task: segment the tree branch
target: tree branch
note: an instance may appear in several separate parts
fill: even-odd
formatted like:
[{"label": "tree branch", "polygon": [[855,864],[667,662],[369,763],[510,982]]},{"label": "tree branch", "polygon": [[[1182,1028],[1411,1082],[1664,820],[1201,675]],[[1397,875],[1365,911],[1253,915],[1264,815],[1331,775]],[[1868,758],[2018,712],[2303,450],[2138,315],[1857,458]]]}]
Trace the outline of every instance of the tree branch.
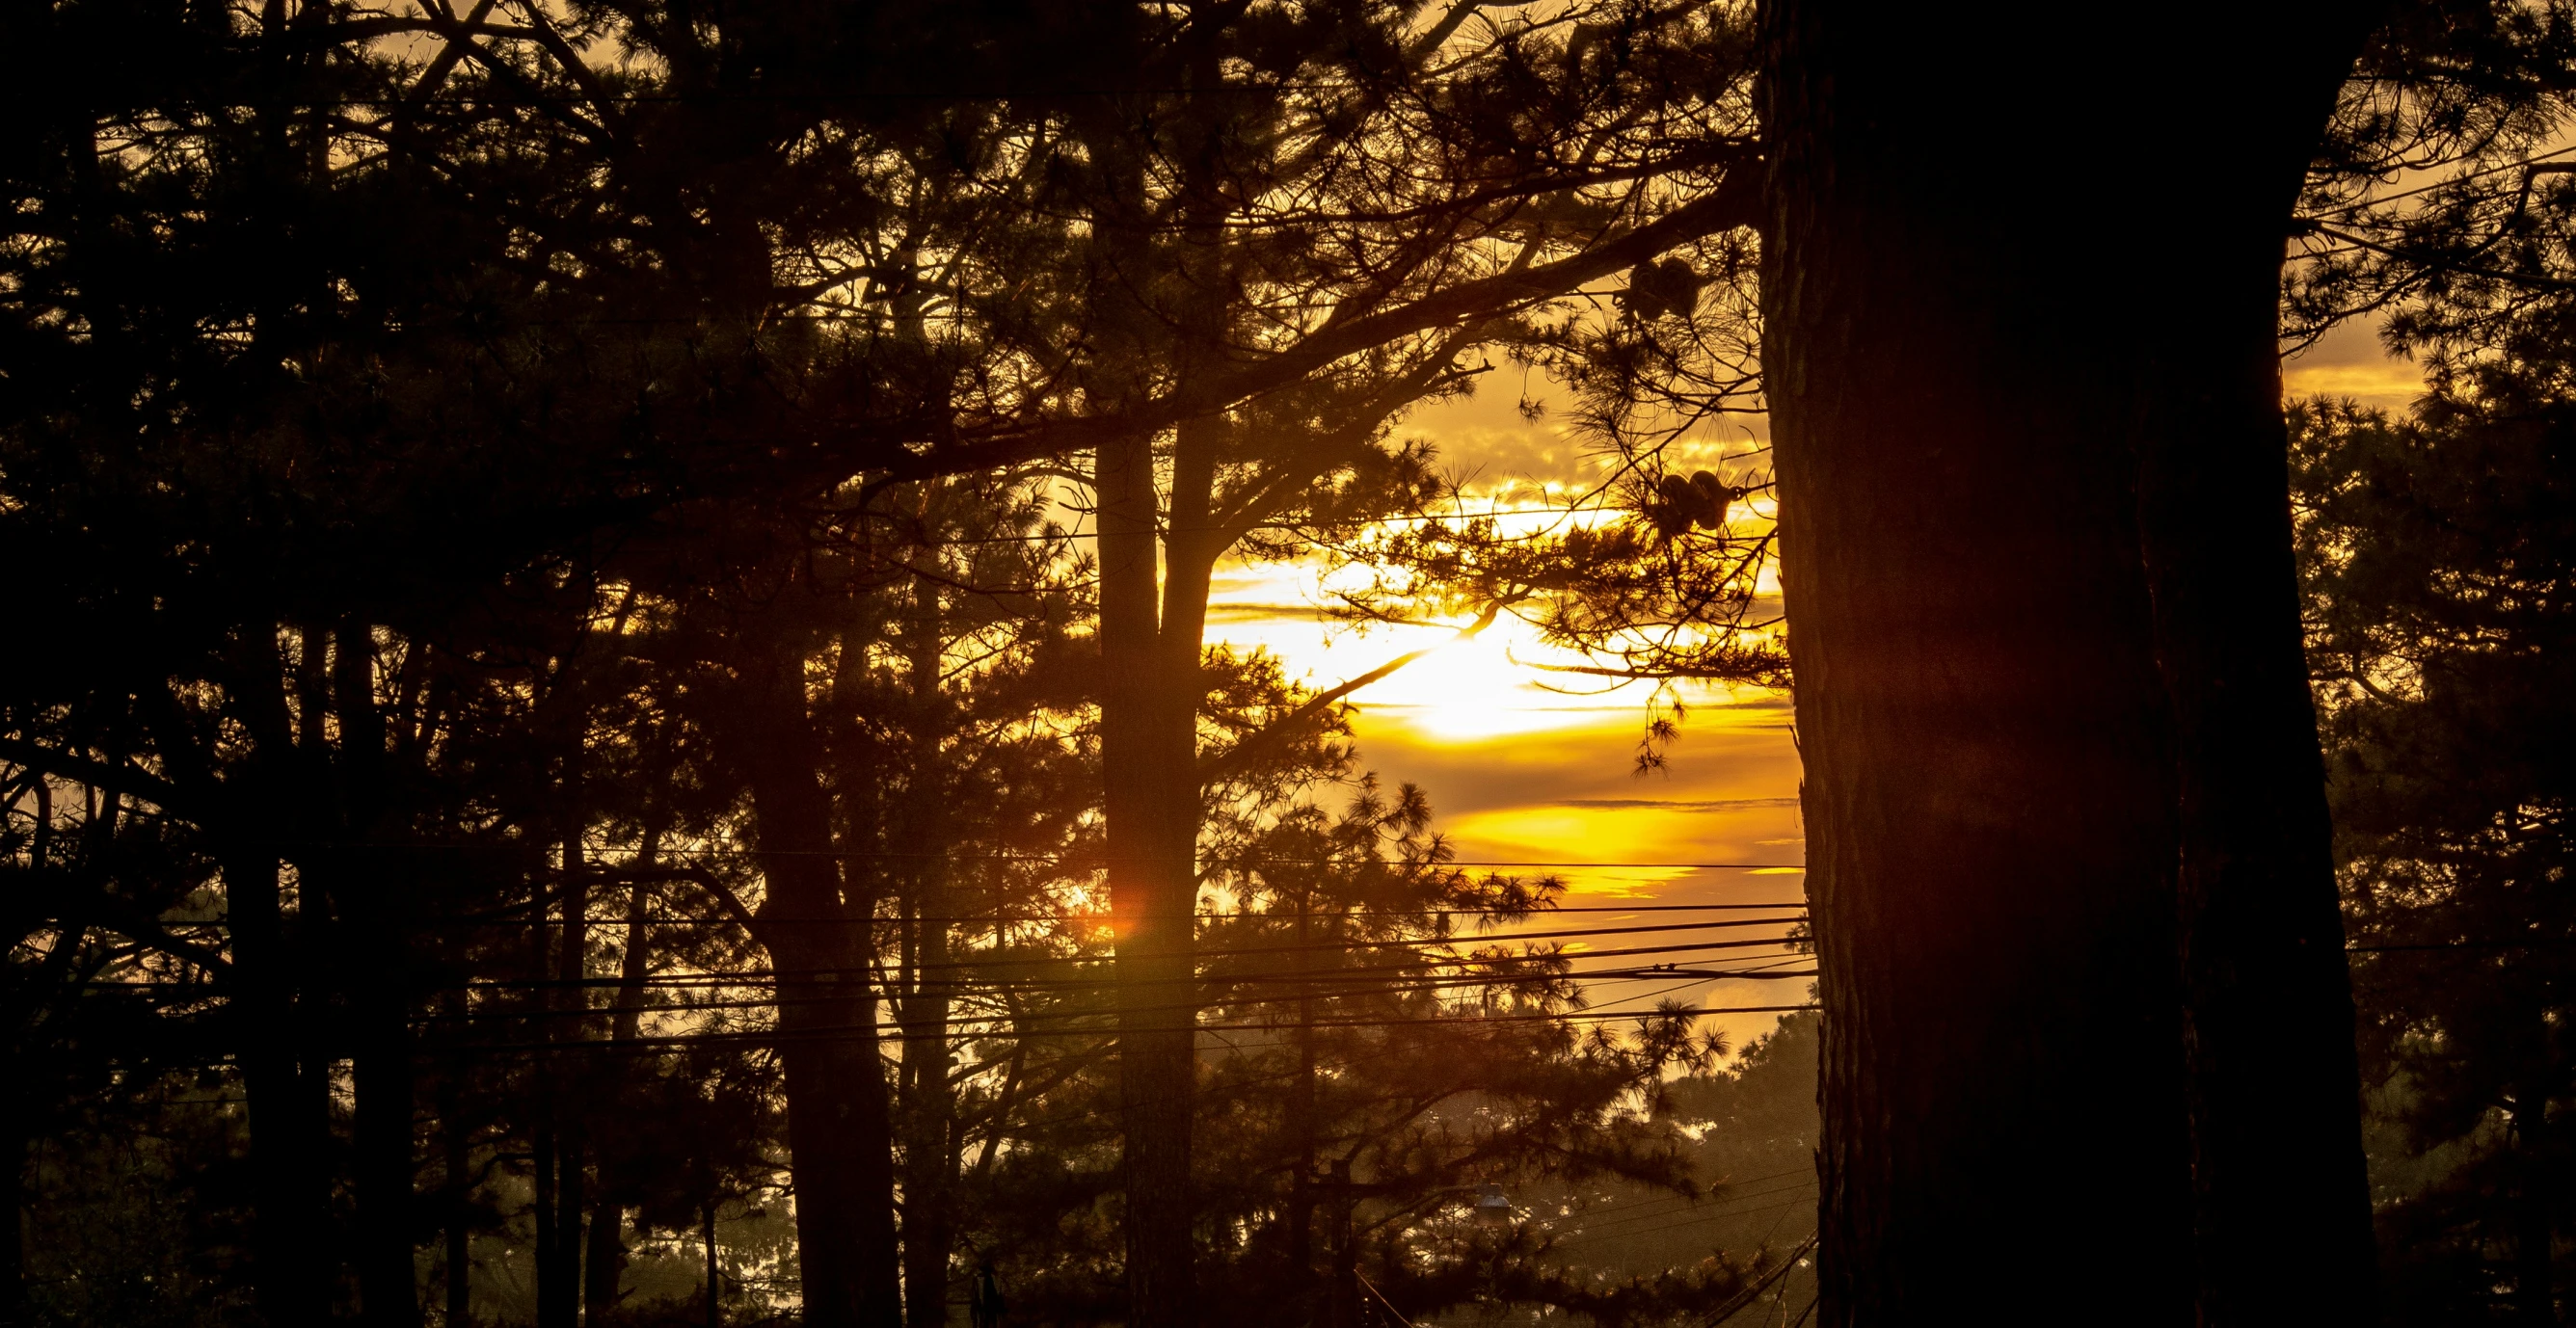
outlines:
[{"label": "tree branch", "polygon": [[1132,412],[1046,421],[884,462],[885,476],[867,485],[869,492],[892,483],[999,467],[1092,448],[1231,407],[1254,396],[1286,387],[1338,360],[1409,335],[1542,302],[1656,256],[1687,240],[1759,222],[1760,198],[1757,172],[1741,168],[1729,172],[1719,188],[1621,237],[1565,259],[1470,281],[1394,308],[1322,329],[1286,350],[1227,375],[1213,375],[1203,387],[1174,393]]},{"label": "tree branch", "polygon": [[171,782],[124,764],[111,764],[75,754],[52,750],[20,739],[0,738],[0,758],[103,788],[109,788],[146,797],[161,807],[175,809],[186,803],[186,794]]}]

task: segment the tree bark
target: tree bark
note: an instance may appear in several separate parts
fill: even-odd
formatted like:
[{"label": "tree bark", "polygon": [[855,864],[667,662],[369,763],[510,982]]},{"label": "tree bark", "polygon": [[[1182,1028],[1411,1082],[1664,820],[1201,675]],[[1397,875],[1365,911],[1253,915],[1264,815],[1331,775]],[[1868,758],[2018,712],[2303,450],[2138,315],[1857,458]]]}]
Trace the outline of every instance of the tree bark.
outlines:
[{"label": "tree bark", "polygon": [[352,1079],[355,1101],[353,1116],[353,1169],[358,1208],[358,1272],[365,1319],[370,1328],[415,1328],[421,1317],[413,1256],[414,1144],[416,1080],[411,1063],[411,1038],[400,974],[400,943],[387,941],[373,952],[392,956],[386,973],[360,982],[353,1012]]},{"label": "tree bark", "polygon": [[[254,1213],[254,1290],[261,1317],[273,1328],[317,1328],[331,1316],[334,1274],[322,1245],[330,1224],[330,1061],[319,1045],[312,1005],[298,1006],[299,983],[310,1003],[318,1003],[316,926],[323,910],[300,896],[297,944],[290,944],[278,854],[229,840],[217,849],[232,940],[239,1053],[248,1105]],[[155,726],[157,742],[174,776],[222,810],[227,827],[273,813],[273,804],[310,809],[313,801],[287,792],[297,764],[294,723],[288,707],[276,623],[259,621],[237,630],[226,653],[226,707],[249,737],[249,758],[230,780],[218,780],[208,754],[181,725]],[[174,719],[177,707],[166,703],[151,712],[158,722]]]},{"label": "tree bark", "polygon": [[373,632],[364,621],[350,620],[334,631],[330,670],[331,700],[338,723],[337,788],[343,843],[316,853],[306,870],[323,881],[333,904],[348,921],[357,949],[343,953],[351,1008],[353,1177],[357,1200],[357,1260],[363,1315],[370,1328],[416,1328],[420,1321],[413,1234],[416,1087],[409,1020],[409,938],[401,913],[406,899],[404,861],[367,849],[385,809],[386,729],[376,696]]},{"label": "tree bark", "polygon": [[6,1158],[0,1158],[0,1212],[6,1215],[5,1248],[0,1248],[0,1328],[22,1328],[33,1323],[26,1274],[26,1213],[29,1198],[28,1173],[34,1162],[35,1138],[25,1106],[11,1093],[5,1107],[6,1121],[0,1123],[0,1149],[6,1149]]},{"label": "tree bark", "polygon": [[[652,889],[646,882],[630,885],[624,921],[620,979],[614,1002],[609,1066],[616,1079],[614,1100],[622,1100],[632,1083],[632,1066],[628,1050],[640,1035],[641,1007],[649,974],[648,920]],[[584,1268],[584,1313],[588,1324],[601,1325],[620,1303],[627,1248],[623,1238],[625,1210],[603,1177],[592,1215]],[[647,869],[657,862],[661,829],[649,828],[636,862]]]},{"label": "tree bark", "polygon": [[1104,669],[1101,732],[1109,887],[1118,936],[1116,957],[1129,1315],[1133,1328],[1176,1328],[1195,1319],[1191,1141],[1196,1073],[1194,1015],[1183,999],[1194,971],[1195,849],[1200,810],[1196,773],[1196,716],[1201,695],[1200,652],[1213,556],[1205,551],[1206,505],[1213,474],[1209,448],[1185,425],[1177,451],[1165,576],[1157,578],[1158,510],[1151,438],[1138,436],[1101,449],[1095,467],[1100,506],[1100,638]]},{"label": "tree bark", "polygon": [[1317,1157],[1317,1058],[1315,1044],[1316,1005],[1311,975],[1316,968],[1311,925],[1312,891],[1301,886],[1295,916],[1294,967],[1299,974],[1296,1043],[1299,1065],[1286,1107],[1290,1135],[1297,1148],[1296,1170],[1292,1178],[1285,1223],[1284,1252],[1288,1285],[1298,1310],[1310,1310],[1314,1287],[1313,1217],[1316,1205],[1315,1172]]},{"label": "tree bark", "polygon": [[[583,1222],[586,1211],[586,1082],[593,1068],[576,1053],[552,1055],[545,1070],[548,1080],[544,1109],[553,1125],[543,1165],[552,1166],[550,1198],[537,1220],[553,1224],[550,1237],[540,1241],[537,1293],[538,1328],[578,1328],[583,1300]],[[547,1002],[550,1013],[548,1040],[577,1045],[585,1036],[587,989],[578,985],[586,976],[588,888],[583,874],[588,868],[576,837],[568,835],[561,848],[560,913],[552,975],[557,984]]]},{"label": "tree bark", "polygon": [[947,1320],[949,1269],[955,1237],[955,1100],[949,1080],[953,1061],[949,1037],[951,1005],[950,930],[959,908],[946,857],[953,847],[949,809],[953,797],[944,767],[942,737],[950,728],[941,688],[944,636],[939,588],[921,581],[913,587],[914,607],[905,642],[914,707],[905,841],[914,856],[906,859],[912,934],[909,939],[911,982],[903,1008],[904,1223],[903,1238],[906,1317],[911,1328],[943,1328]]},{"label": "tree bark", "polygon": [[819,777],[821,749],[807,712],[801,652],[780,648],[762,662],[738,757],[751,789],[760,863],[767,887],[756,935],[771,956],[787,1102],[805,1322],[813,1328],[891,1328],[902,1321],[890,1111],[874,1028],[877,1007],[865,973],[869,927],[866,901],[845,903],[832,832],[831,800]]},{"label": "tree bark", "polygon": [[716,1226],[715,1205],[711,1200],[702,1210],[701,1232],[705,1277],[703,1309],[705,1328],[721,1328],[722,1320],[720,1265]]},{"label": "tree bark", "polygon": [[2542,1077],[2535,1072],[2520,1085],[2511,1111],[2517,1176],[2513,1198],[2514,1260],[2513,1318],[2522,1328],[2546,1328],[2557,1323],[2554,1269],[2555,1212],[2550,1178],[2554,1160],[2549,1138],[2548,1095],[2537,1083]]},{"label": "tree bark", "polygon": [[2198,1295],[2204,1323],[2366,1322],[2373,1310],[2375,1257],[2361,1135],[2355,1021],[2294,562],[2277,326],[2283,236],[2332,100],[2367,32],[2368,6],[2335,11],[2279,5],[2251,26],[2231,18],[2232,38],[2195,51],[2205,85],[2236,91],[2172,108],[2162,130],[2213,148],[2195,156],[2195,223],[2142,250],[2139,314],[2125,354],[2136,364],[2141,523],[2159,666],[2174,722],[2180,836],[2177,887],[2186,1061],[2191,1117]]},{"label": "tree bark", "polygon": [[[471,1065],[468,1057],[461,1054],[452,1056],[439,1086],[437,1106],[443,1162],[442,1193],[444,1216],[443,1328],[466,1328],[471,1321],[470,1163],[472,1137],[463,1113],[465,1078]],[[467,1009],[463,992],[450,992],[441,1004],[450,1028],[460,1037],[466,1032]]]},{"label": "tree bark", "polygon": [[[1865,20],[1813,0],[1779,0],[1766,12],[1770,212],[1763,274],[1764,358],[1780,467],[1784,566],[1823,1005],[1822,1322],[1913,1323],[1988,1300],[1996,1231],[2013,1231],[2016,1299],[2086,1323],[2277,1322],[2287,1296],[2317,1321],[2354,1322],[2367,1285],[2349,1010],[2324,863],[2313,731],[2303,732],[2286,526],[2239,518],[2208,555],[2179,559],[2172,487],[2191,448],[2252,449],[2187,480],[2231,514],[2284,509],[2277,396],[2245,391],[2248,364],[2270,365],[2269,309],[2291,184],[2325,109],[2273,86],[2315,53],[2313,14],[2293,6],[2145,12],[2096,45],[2028,60],[2035,10],[1874,12]],[[2192,144],[2186,215],[2138,206],[2130,165],[2168,157]],[[2227,181],[2205,198],[2198,171],[2259,147],[2275,190],[2257,207]],[[2287,1092],[2299,1115],[2254,1114],[2257,1081]],[[2166,353],[2175,338],[2224,344],[2191,363]],[[2189,437],[2181,425],[2225,417],[2233,434]],[[2248,1150],[2267,1144],[2296,1160],[2260,1170]],[[2257,1298],[2245,1272],[2286,1252]],[[2252,443],[2269,419],[2269,478]],[[2289,1012],[2254,1018],[2256,992]]]},{"label": "tree bark", "polygon": [[[543,1328],[551,1306],[561,1300],[564,1275],[557,1210],[559,1205],[558,1086],[554,1053],[542,1050],[529,1072],[530,1147],[534,1282],[537,1322]],[[537,987],[534,1042],[546,1047],[559,1039],[559,1021],[554,1017],[560,992],[551,984],[550,937],[554,925],[548,904],[548,890],[540,880],[532,890],[527,972]]]},{"label": "tree bark", "polygon": [[330,1279],[316,1252],[328,1228],[327,1119],[307,1109],[292,981],[286,956],[278,860],[244,850],[226,853],[222,866],[238,994],[240,1055],[248,1107],[254,1214],[255,1292],[263,1321],[273,1328],[315,1328],[330,1317]]},{"label": "tree bark", "polygon": [[603,1325],[621,1300],[620,1288],[627,1250],[623,1240],[624,1206],[604,1199],[593,1199],[583,1265],[583,1313],[586,1324]]},{"label": "tree bark", "polygon": [[[930,975],[906,1003],[904,1069],[908,1089],[905,1106],[903,1247],[907,1321],[911,1328],[941,1328],[946,1323],[949,1267],[954,1241],[954,1103],[948,1081],[952,1061],[948,1043],[949,1001],[946,991],[927,985],[948,982],[948,922],[954,904],[944,886],[921,889],[922,910],[915,972]],[[943,876],[935,858],[927,870],[934,880]]]}]

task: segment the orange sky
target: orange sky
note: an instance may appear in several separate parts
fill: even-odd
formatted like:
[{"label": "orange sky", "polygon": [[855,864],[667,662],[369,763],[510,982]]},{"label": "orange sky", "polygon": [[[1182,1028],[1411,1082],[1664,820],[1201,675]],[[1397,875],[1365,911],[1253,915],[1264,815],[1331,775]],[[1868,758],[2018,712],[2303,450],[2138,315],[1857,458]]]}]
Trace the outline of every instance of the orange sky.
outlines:
[{"label": "orange sky", "polygon": [[[1421,784],[1461,861],[1527,864],[1762,864],[1755,869],[1651,865],[1571,866],[1554,869],[1569,885],[1566,905],[1793,902],[1803,896],[1795,756],[1785,695],[1693,690],[1685,728],[1664,772],[1639,778],[1631,771],[1649,692],[1641,683],[1583,696],[1548,689],[1583,681],[1528,668],[1528,661],[1571,662],[1575,657],[1540,646],[1528,630],[1506,619],[1474,640],[1454,643],[1355,696],[1362,763],[1389,781]],[[1272,650],[1316,686],[1330,686],[1397,655],[1453,636],[1445,628],[1375,629],[1360,635],[1289,607],[1321,602],[1315,569],[1291,563],[1222,568],[1212,594],[1210,640]],[[1517,383],[1489,387],[1483,399],[1445,405],[1408,422],[1403,433],[1431,439],[1474,490],[1490,493],[1509,483],[1580,483],[1584,454],[1550,422],[1525,423],[1514,408]],[[1640,1008],[1659,992],[1698,1006],[1795,1004],[1807,998],[1805,980],[1601,982],[1591,993],[1596,1008]],[[1726,915],[1593,913],[1548,926],[1690,922]],[[1669,956],[1683,967],[1778,964],[1779,951]],[[1713,1018],[1736,1046],[1776,1022],[1772,1015]],[[1693,939],[1658,936],[1602,939],[1598,947]],[[1712,934],[1710,939],[1781,934],[1775,926]],[[1654,963],[1666,955],[1604,961],[1621,966]],[[1538,876],[1549,868],[1513,865],[1496,869]]]},{"label": "orange sky", "polygon": [[[1525,660],[1564,660],[1506,621],[1474,641],[1455,644],[1357,695],[1356,730],[1364,763],[1387,780],[1421,784],[1462,861],[1653,864],[1771,864],[1754,869],[1668,866],[1583,866],[1558,869],[1571,886],[1566,903],[1583,905],[1784,902],[1802,898],[1803,841],[1797,803],[1799,769],[1785,694],[1695,692],[1684,733],[1661,774],[1631,774],[1647,694],[1642,684],[1584,697],[1550,691]],[[1210,640],[1271,649],[1317,686],[1329,686],[1400,653],[1448,636],[1442,629],[1379,630],[1357,635],[1284,607],[1319,601],[1313,569],[1274,564],[1225,568],[1214,588]],[[1513,398],[1543,384],[1495,383],[1479,398],[1437,407],[1408,422],[1403,432],[1430,439],[1473,488],[1490,493],[1508,483],[1580,483],[1587,462],[1553,422],[1521,420]],[[2385,357],[2368,326],[2341,328],[2284,367],[2291,394],[2329,393],[2401,410],[2422,387],[2416,366]],[[1604,982],[1593,993],[1596,1007],[1632,1008],[1657,991],[1707,1006],[1792,1004],[1805,999],[1805,981]],[[1711,1019],[1737,1045],[1770,1027],[1776,1016],[1750,1015]],[[1739,451],[1763,435],[1756,419],[1719,447]],[[1698,960],[1741,967],[1777,960],[1775,952],[1739,957]],[[1620,925],[1622,914],[1583,914],[1585,924]],[[1636,914],[1638,922],[1674,921],[1675,915]],[[1774,927],[1731,935],[1778,934]]]}]

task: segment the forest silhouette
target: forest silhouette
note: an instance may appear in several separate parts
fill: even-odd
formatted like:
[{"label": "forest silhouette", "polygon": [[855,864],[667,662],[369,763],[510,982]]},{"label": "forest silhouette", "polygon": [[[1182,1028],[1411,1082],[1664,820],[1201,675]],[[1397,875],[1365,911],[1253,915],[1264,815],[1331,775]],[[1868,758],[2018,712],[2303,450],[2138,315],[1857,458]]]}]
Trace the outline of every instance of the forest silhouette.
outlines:
[{"label": "forest silhouette", "polygon": [[[898,0],[46,1],[0,15],[9,128],[0,135],[0,541],[19,588],[0,676],[10,1212],[0,1307],[5,1325],[1258,1325],[2562,1322],[2576,1195],[2568,826],[2576,529],[2576,9],[2558,0],[2175,4],[2075,27],[2038,5],[1883,8],[1800,0]],[[1638,696],[1635,774],[1668,771],[1708,695],[1786,697],[1803,773],[1804,877],[1746,875],[1725,901],[1625,902],[1571,888],[1579,865],[1763,873],[1796,863],[1656,863],[1609,841],[1529,864],[1459,854],[1424,787],[1379,777],[1355,734],[1371,685],[1497,630],[1545,647],[1544,686]],[[1296,568],[1330,621],[1421,642],[1359,670],[1228,642],[1215,588],[1246,565]],[[1518,383],[1522,418],[1581,454],[1550,482],[1498,474],[1421,423]],[[2283,395],[2283,354],[2361,334],[2423,372],[2404,409]]]}]

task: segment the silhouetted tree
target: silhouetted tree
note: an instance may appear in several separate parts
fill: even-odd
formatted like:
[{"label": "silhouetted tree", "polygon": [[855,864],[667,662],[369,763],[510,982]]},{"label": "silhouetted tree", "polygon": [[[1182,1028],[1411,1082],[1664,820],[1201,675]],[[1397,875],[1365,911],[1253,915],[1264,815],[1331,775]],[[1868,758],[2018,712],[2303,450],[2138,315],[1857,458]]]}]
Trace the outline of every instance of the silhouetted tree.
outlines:
[{"label": "silhouetted tree", "polygon": [[2555,1246],[2567,1206],[2568,1151],[2551,1111],[2569,1095],[2571,1066],[2558,1029],[2567,1001],[2570,764],[2556,736],[2569,728],[2567,585],[2576,546],[2576,465],[2561,361],[2513,356],[2470,367],[2401,420],[2318,402],[2292,416],[2313,659],[2324,704],[2349,909],[2365,954],[2358,965],[2366,1063],[2394,1135],[2382,1160],[2383,1232],[2396,1307],[2416,1321],[2484,1315],[2506,1285],[2516,1322],[2556,1322]]}]

